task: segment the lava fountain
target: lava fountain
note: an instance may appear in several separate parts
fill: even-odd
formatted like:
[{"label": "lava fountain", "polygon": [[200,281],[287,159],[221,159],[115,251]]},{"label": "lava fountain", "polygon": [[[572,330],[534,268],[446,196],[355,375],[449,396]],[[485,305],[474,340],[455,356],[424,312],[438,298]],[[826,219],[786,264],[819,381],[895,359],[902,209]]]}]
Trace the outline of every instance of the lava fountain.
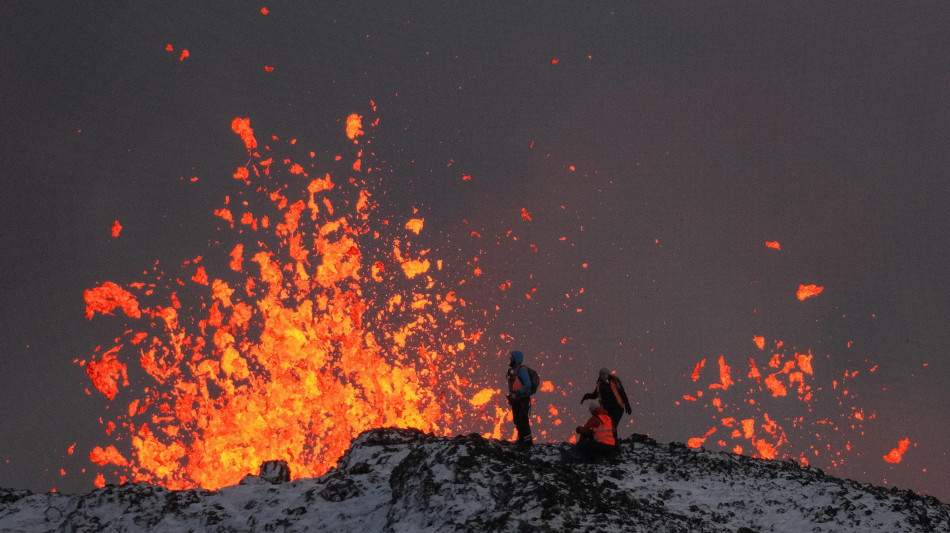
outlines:
[{"label": "lava fountain", "polygon": [[[211,490],[236,483],[266,460],[286,459],[295,478],[320,476],[336,463],[355,435],[372,427],[410,427],[438,434],[472,430],[487,422],[497,434],[505,412],[489,401],[499,392],[478,382],[475,351],[484,329],[472,324],[470,308],[458,291],[464,280],[416,242],[425,226],[422,217],[383,215],[376,199],[384,186],[359,114],[347,117],[339,155],[296,160],[275,153],[297,144],[271,136],[274,146],[260,145],[248,118],[234,118],[232,128],[246,147],[248,158],[232,175],[238,191],[213,212],[222,221],[221,236],[205,255],[184,260],[171,275],[155,268],[148,280],[119,284],[107,281],[85,292],[87,319],[123,321],[124,332],[106,347],[100,346],[82,364],[96,389],[118,406],[119,414],[102,423],[115,444],[92,449],[91,460],[112,470],[118,481],[143,481],[177,489],[200,487]],[[99,472],[97,486],[106,482]]]}]

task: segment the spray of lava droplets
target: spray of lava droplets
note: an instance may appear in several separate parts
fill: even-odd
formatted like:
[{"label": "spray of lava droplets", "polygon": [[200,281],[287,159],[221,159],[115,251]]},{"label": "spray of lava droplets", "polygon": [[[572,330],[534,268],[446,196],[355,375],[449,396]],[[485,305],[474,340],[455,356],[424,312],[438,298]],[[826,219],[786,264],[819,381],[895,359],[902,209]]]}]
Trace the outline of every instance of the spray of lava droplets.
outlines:
[{"label": "spray of lava droplets", "polygon": [[[701,436],[690,438],[686,444],[694,448],[715,443],[738,454],[744,453],[766,459],[794,459],[805,465],[824,454],[829,466],[840,466],[845,452],[852,449],[851,436],[864,435],[864,423],[877,417],[856,406],[854,395],[846,387],[860,372],[846,370],[840,380],[831,379],[828,387],[819,384],[814,356],[810,350],[802,351],[787,348],[783,341],[777,340],[767,343],[763,336],[755,336],[752,343],[759,354],[748,357],[742,368],[734,370],[723,354],[719,356],[715,373],[707,369],[707,360],[703,359],[695,365],[690,377],[699,387],[694,394],[684,394],[678,404],[699,406],[712,412],[716,423]],[[841,413],[839,421],[819,418],[812,413],[817,401],[837,401],[835,410]],[[702,386],[704,375],[713,375],[712,383]]]},{"label": "spray of lava droplets", "polygon": [[[806,465],[822,456],[829,467],[841,466],[846,452],[852,449],[851,437],[864,435],[864,424],[876,418],[875,413],[867,413],[855,403],[855,395],[849,391],[848,384],[858,376],[860,370],[845,370],[840,379],[823,368],[822,360],[816,361],[811,350],[789,349],[781,339],[767,342],[765,336],[753,336],[747,363],[728,363],[725,355],[719,355],[717,372],[709,372],[706,358],[695,364],[690,377],[697,388],[693,394],[684,394],[677,405],[688,405],[712,411],[715,422],[702,436],[690,438],[687,445],[696,448],[714,443],[737,454],[746,454],[765,459],[792,459]],[[816,417],[813,409],[818,402],[837,402],[833,410],[841,413],[838,421]],[[821,286],[801,284],[795,294],[800,301],[818,296],[825,288]],[[899,446],[884,457],[884,461],[895,463],[900,461],[909,441],[905,438]],[[782,250],[778,241],[766,241],[767,248]],[[709,385],[703,386],[702,375],[714,376]],[[877,370],[877,365],[868,368],[869,373]]]},{"label": "spray of lava droplets", "polygon": [[[199,487],[213,489],[234,484],[266,460],[286,459],[294,478],[320,476],[333,466],[357,434],[372,427],[410,427],[438,434],[479,429],[497,438],[508,411],[500,407],[500,390],[477,383],[474,350],[484,329],[470,325],[471,310],[457,289],[466,281],[413,242],[425,225],[423,218],[384,216],[374,198],[382,185],[380,168],[373,168],[361,116],[352,113],[346,120],[343,154],[299,162],[275,154],[268,145],[261,151],[249,118],[235,118],[231,125],[251,156],[232,175],[240,191],[214,212],[224,224],[209,256],[186,260],[169,275],[155,267],[148,280],[121,285],[107,281],[85,292],[86,317],[117,314],[125,332],[108,347],[97,347],[91,359],[80,361],[97,390],[120,407],[113,420],[102,421],[115,444],[92,449],[89,458],[121,481],[145,481],[176,489]],[[274,136],[275,149],[289,147]],[[106,483],[100,471],[97,486]],[[454,285],[441,279],[455,277]]]}]

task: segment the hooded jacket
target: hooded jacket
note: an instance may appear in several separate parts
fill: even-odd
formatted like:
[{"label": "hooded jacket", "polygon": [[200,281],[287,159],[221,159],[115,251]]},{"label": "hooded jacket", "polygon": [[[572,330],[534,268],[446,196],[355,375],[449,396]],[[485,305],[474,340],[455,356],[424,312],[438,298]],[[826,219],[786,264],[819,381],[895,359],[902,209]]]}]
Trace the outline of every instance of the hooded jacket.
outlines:
[{"label": "hooded jacket", "polygon": [[512,351],[510,355],[510,367],[507,374],[508,382],[509,394],[513,394],[522,399],[530,397],[531,392],[531,385],[530,376],[527,370],[523,365],[524,355],[519,351]]}]

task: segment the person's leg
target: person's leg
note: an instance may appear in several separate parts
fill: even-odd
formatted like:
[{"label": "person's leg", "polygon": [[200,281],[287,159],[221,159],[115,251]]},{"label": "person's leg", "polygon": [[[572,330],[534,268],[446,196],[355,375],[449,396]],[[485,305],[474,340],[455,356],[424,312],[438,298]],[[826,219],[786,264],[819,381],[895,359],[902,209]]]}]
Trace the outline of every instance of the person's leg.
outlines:
[{"label": "person's leg", "polygon": [[580,438],[575,445],[575,449],[579,460],[591,462],[596,458],[596,453],[593,446],[597,443],[591,438]]},{"label": "person's leg", "polygon": [[595,442],[594,450],[599,458],[607,458],[611,457],[616,454],[618,449],[616,445],[612,445],[606,444],[599,442]]},{"label": "person's leg", "polygon": [[529,445],[533,443],[530,425],[530,399],[519,399],[513,406],[513,414],[514,420],[518,434],[518,443],[524,445]]},{"label": "person's leg", "polygon": [[619,443],[618,434],[618,428],[620,420],[624,412],[623,408],[618,408],[620,409],[611,410],[608,414],[612,422],[613,428],[613,432],[614,438],[616,443]]},{"label": "person's leg", "polygon": [[613,455],[616,450],[616,446],[606,444],[589,439],[580,439],[576,445],[576,449],[583,458],[588,461],[597,461],[598,459],[607,458]]}]

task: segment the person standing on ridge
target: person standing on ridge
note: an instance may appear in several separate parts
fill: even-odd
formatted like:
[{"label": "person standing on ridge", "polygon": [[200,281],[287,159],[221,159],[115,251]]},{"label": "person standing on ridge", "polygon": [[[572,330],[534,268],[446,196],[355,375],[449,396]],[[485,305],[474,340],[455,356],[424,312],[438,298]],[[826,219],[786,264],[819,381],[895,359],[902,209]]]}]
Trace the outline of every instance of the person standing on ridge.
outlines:
[{"label": "person standing on ridge", "polygon": [[601,368],[599,372],[599,377],[593,392],[585,394],[580,402],[582,403],[587,400],[596,398],[601,406],[605,409],[612,423],[614,438],[617,439],[617,429],[621,418],[624,412],[629,415],[633,413],[627,395],[619,378],[611,373],[608,368]]},{"label": "person standing on ridge", "polygon": [[510,351],[509,368],[507,372],[508,388],[509,392],[507,396],[508,402],[512,409],[513,420],[518,434],[517,444],[521,447],[530,447],[533,443],[529,417],[531,404],[532,384],[531,376],[528,369],[523,363],[524,356],[521,351]]}]

